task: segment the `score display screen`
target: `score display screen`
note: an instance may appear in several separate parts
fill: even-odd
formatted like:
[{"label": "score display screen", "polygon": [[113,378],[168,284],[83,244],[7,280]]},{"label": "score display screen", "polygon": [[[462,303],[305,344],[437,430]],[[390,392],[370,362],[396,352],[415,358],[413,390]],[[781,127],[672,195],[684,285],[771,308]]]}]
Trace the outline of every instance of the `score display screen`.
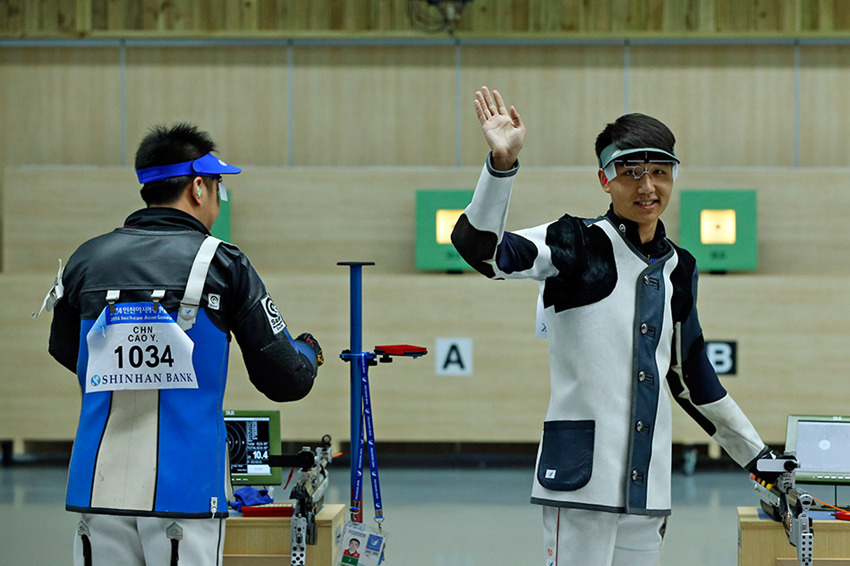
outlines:
[{"label": "score display screen", "polygon": [[797,458],[800,463],[802,470],[812,472],[816,471],[825,472],[850,473],[850,426],[846,423],[822,422],[799,422],[797,432]]},{"label": "score display screen", "polygon": [[799,463],[799,467],[796,472],[797,483],[817,483],[831,485],[850,485],[850,416],[816,415],[789,415],[786,433],[786,451],[794,452]]},{"label": "score display screen", "polygon": [[253,418],[244,417],[229,419],[226,423],[231,452],[231,472],[245,474],[270,474],[270,468],[268,464],[269,448],[269,419],[261,417]]},{"label": "score display screen", "polygon": [[279,420],[279,414],[259,411],[225,411],[225,422],[230,453],[230,466],[231,480],[234,485],[274,485],[280,483],[281,469],[269,466],[269,455],[279,455],[281,450]]}]

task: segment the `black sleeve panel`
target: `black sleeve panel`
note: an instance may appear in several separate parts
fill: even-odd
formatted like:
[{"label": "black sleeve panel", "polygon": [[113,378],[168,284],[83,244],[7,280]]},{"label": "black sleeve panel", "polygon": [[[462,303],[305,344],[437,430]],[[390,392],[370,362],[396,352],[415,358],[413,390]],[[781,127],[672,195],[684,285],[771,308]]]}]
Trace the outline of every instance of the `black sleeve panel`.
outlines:
[{"label": "black sleeve panel", "polygon": [[492,266],[487,261],[493,259],[499,239],[495,233],[478,230],[471,225],[466,214],[462,214],[456,223],[451,236],[452,243],[464,260],[477,271],[490,278],[495,278],[495,272]]},{"label": "black sleeve panel", "polygon": [[67,299],[63,298],[59,300],[54,308],[49,340],[48,351],[60,364],[76,374],[79,350],[80,332],[80,317],[69,304]]},{"label": "black sleeve panel", "polygon": [[681,334],[680,338],[683,358],[681,362],[684,382],[689,391],[692,402],[698,406],[716,401],[725,396],[727,392],[720,382],[713,367],[708,359],[703,335],[697,311],[698,272],[695,259],[687,251],[676,247],[679,262],[671,275],[674,293],[672,303],[674,322],[681,322]]},{"label": "black sleeve panel", "polygon": [[[590,229],[578,218],[565,215],[547,227],[546,242],[551,251],[553,264],[561,276],[581,276],[588,268],[588,250],[585,240],[590,239],[587,233]],[[601,232],[596,235],[604,238],[591,238],[595,241],[591,245],[593,252],[600,252],[605,256],[613,259],[613,251],[609,240]],[[600,247],[605,248],[607,242],[607,249],[595,249]]]},{"label": "black sleeve panel", "polygon": [[[309,360],[294,349],[288,341],[274,341],[259,351],[247,356],[243,351],[243,356],[250,380],[256,388],[270,399],[277,402],[295,401],[304,398],[311,391],[314,381],[315,373]],[[282,372],[281,368],[287,368],[286,374]]]},{"label": "black sleeve panel", "polygon": [[684,389],[680,376],[671,369],[667,376],[668,383],[670,387],[671,393],[676,401],[685,411],[690,417],[694,419],[709,436],[713,436],[716,432],[716,427],[710,420],[703,415],[689,399],[680,396]]},{"label": "black sleeve panel", "polygon": [[530,269],[534,266],[534,262],[538,255],[537,247],[529,240],[516,234],[509,232],[504,232],[502,241],[499,246],[496,257],[496,262],[499,269],[505,273],[510,274]]},{"label": "black sleeve panel", "polygon": [[264,345],[270,341],[272,333],[268,324],[263,320],[264,324],[260,325],[260,320],[250,320],[251,316],[257,314],[252,311],[268,293],[262,280],[247,257],[239,250],[221,244],[216,256],[216,260],[222,259],[223,268],[220,272],[211,270],[207,277],[218,276],[222,278],[221,282],[216,285],[224,289],[227,298],[226,321],[227,327],[232,330],[239,340],[238,332],[246,329],[253,333],[260,333],[259,340],[265,341]]},{"label": "black sleeve panel", "polygon": [[546,242],[552,253],[552,262],[558,270],[558,276],[547,279],[543,294],[544,307],[554,306],[556,312],[590,304],[601,300],[612,293],[617,283],[618,277],[611,241],[599,227],[587,227],[582,220],[571,216],[564,216],[547,229]]},{"label": "black sleeve panel", "polygon": [[682,364],[684,379],[691,393],[691,398],[695,404],[701,405],[717,401],[727,394],[707,356],[704,339],[700,336],[694,343],[691,351]]},{"label": "black sleeve panel", "polygon": [[225,253],[231,257],[232,263],[229,270],[231,279],[226,286],[232,307],[229,313],[229,326],[240,347],[250,380],[255,387],[270,399],[276,401],[291,401],[301,399],[309,393],[317,370],[306,357],[299,354],[291,342],[287,330],[273,327],[273,321],[279,316],[279,324],[284,326],[283,318],[271,300],[262,281],[244,254],[227,248]]}]

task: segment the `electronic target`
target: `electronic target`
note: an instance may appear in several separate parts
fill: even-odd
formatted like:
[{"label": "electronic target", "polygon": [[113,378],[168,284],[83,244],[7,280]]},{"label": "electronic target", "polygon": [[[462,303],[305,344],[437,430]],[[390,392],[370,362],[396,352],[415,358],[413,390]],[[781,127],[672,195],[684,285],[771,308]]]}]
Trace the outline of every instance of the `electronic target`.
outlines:
[{"label": "electronic target", "polygon": [[236,421],[229,418],[225,423],[227,432],[229,451],[230,449],[231,472],[243,473],[247,472],[247,452],[249,443],[246,437],[246,429],[244,421]]},{"label": "electronic target", "polygon": [[270,485],[280,483],[281,469],[269,466],[270,457],[281,453],[279,411],[235,411],[229,410],[224,412],[224,418],[228,441],[231,479],[234,485]]}]

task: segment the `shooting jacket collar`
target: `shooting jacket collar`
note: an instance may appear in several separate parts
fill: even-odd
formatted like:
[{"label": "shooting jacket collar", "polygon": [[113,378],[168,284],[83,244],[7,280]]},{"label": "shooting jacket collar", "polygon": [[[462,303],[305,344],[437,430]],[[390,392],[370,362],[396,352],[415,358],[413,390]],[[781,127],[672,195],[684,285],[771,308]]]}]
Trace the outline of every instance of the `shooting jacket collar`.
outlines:
[{"label": "shooting jacket collar", "polygon": [[197,219],[179,209],[167,207],[148,207],[132,213],[125,221],[124,228],[157,231],[168,230],[194,230],[209,236],[209,230]]},{"label": "shooting jacket collar", "polygon": [[642,243],[639,234],[637,223],[626,219],[622,219],[614,213],[612,205],[605,215],[625,238],[642,254],[649,258],[658,258],[666,254],[670,248],[666,237],[666,231],[662,221],[659,218],[654,238],[648,242]]}]

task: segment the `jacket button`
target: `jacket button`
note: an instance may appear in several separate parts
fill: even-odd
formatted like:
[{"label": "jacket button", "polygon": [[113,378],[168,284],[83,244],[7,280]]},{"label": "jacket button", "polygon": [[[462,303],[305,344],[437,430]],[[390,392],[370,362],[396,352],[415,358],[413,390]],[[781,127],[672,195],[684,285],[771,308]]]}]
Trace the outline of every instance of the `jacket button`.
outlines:
[{"label": "jacket button", "polygon": [[651,283],[650,278],[648,275],[644,275],[643,279],[643,283],[648,286]]},{"label": "jacket button", "polygon": [[648,326],[646,323],[642,323],[640,326],[640,330],[641,334],[646,334],[648,331]]},{"label": "jacket button", "polygon": [[633,470],[631,476],[631,477],[633,481],[637,481],[640,477],[640,475],[638,471],[637,470]]},{"label": "jacket button", "polygon": [[645,381],[646,377],[646,373],[644,371],[640,371],[637,376],[639,381],[641,382]]},{"label": "jacket button", "polygon": [[643,422],[641,421],[637,421],[635,428],[638,432],[641,432],[643,430],[644,426]]}]

